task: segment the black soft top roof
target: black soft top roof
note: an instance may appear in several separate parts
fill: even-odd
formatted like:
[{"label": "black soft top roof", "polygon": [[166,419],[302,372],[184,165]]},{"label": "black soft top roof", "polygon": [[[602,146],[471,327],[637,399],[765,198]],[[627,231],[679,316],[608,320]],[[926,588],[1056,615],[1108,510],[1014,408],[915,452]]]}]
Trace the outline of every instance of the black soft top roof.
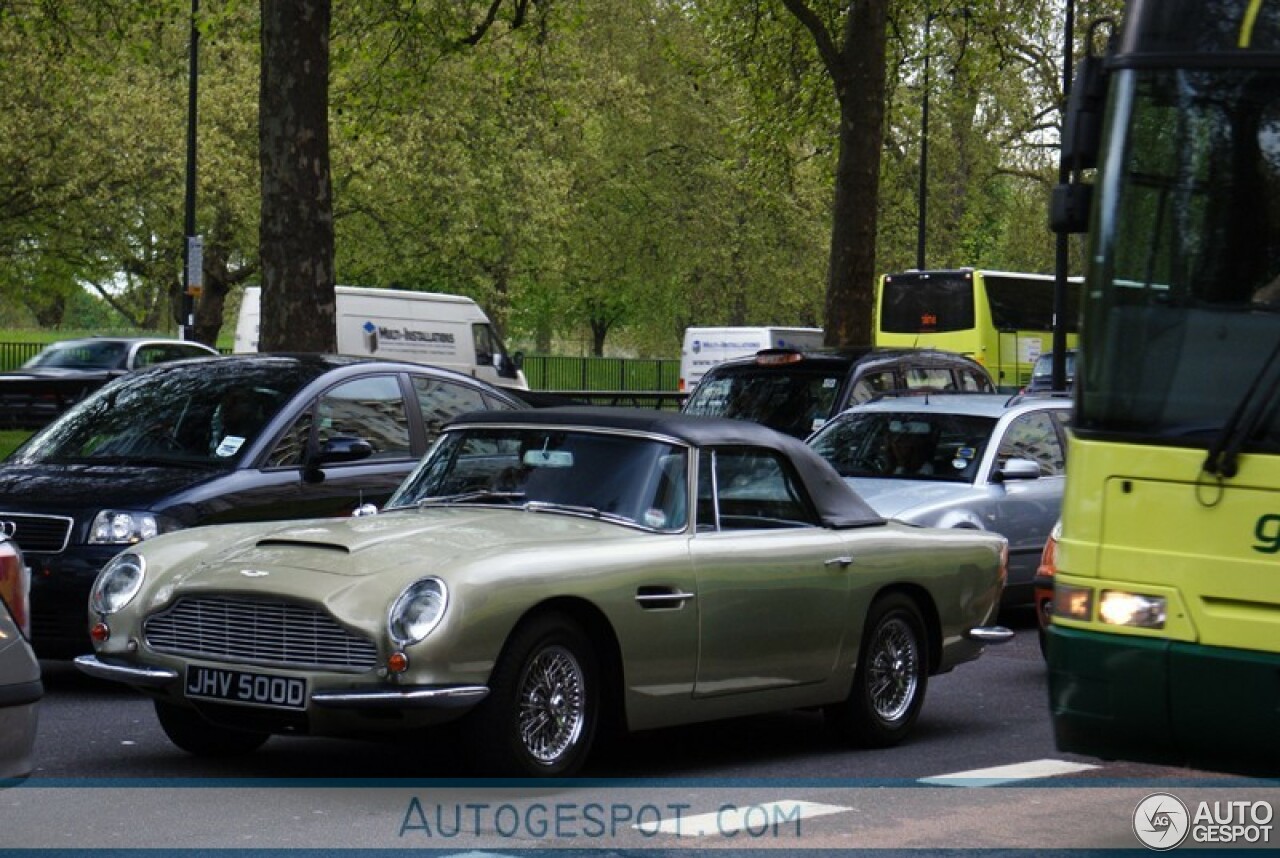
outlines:
[{"label": "black soft top roof", "polygon": [[557,407],[509,412],[493,411],[467,413],[452,420],[449,426],[512,425],[605,429],[659,435],[696,447],[727,446],[757,446],[777,450],[787,456],[805,485],[824,525],[835,529],[880,524],[885,521],[854,492],[828,463],[802,441],[753,422],[647,409],[584,406],[580,407]]}]

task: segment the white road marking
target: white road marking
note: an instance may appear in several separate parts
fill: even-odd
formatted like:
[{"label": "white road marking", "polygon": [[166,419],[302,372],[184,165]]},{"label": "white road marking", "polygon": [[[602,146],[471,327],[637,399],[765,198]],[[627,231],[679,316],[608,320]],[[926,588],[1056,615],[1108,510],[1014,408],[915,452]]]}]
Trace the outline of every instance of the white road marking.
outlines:
[{"label": "white road marking", "polygon": [[760,830],[767,827],[796,826],[800,820],[852,811],[850,807],[831,805],[805,801],[782,800],[740,807],[728,804],[717,812],[664,819],[656,823],[641,823],[631,827],[647,834],[662,833],[685,837],[719,836],[745,830]]},{"label": "white road marking", "polygon": [[1022,780],[1072,774],[1098,768],[1100,766],[1053,759],[1041,759],[1022,763],[959,772],[920,779],[919,783],[947,786],[970,787],[980,787],[1013,782]]}]

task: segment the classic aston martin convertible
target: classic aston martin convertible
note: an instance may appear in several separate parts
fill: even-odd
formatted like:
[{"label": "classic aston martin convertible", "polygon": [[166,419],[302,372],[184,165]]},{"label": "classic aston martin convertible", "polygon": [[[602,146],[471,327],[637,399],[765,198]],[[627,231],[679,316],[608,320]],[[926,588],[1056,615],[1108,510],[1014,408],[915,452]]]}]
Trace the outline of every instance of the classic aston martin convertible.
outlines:
[{"label": "classic aston martin convertible", "polygon": [[458,719],[470,753],[487,775],[564,776],[580,768],[601,725],[637,730],[799,707],[822,707],[835,734],[857,744],[884,747],[904,739],[922,707],[928,678],[979,656],[985,644],[1009,639],[1011,632],[994,624],[1008,554],[1003,537],[977,532],[928,529],[885,521],[864,504],[831,467],[803,443],[754,423],[625,409],[555,409],[467,414],[453,422],[380,513],[349,518],[200,527],[157,536],[120,554],[103,569],[92,590],[89,622],[96,653],[76,661],[89,674],[127,683],[153,695],[160,724],[176,746],[198,755],[253,751],[273,733],[354,736],[426,729]]}]

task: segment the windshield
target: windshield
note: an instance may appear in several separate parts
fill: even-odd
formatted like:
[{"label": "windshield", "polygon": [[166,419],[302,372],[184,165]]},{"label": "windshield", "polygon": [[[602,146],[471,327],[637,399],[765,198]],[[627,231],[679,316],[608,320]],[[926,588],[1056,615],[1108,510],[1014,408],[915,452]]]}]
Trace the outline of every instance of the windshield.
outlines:
[{"label": "windshield", "polygon": [[71,342],[51,344],[24,364],[24,368],[48,367],[86,369],[116,369],[125,367],[128,350],[127,343],[109,341],[91,342]]},{"label": "windshield", "polygon": [[[1280,332],[1280,98],[1280,77],[1276,72],[1250,69],[1163,69],[1118,72],[1113,85],[1113,110],[1095,223],[1082,347],[1087,356],[1075,424],[1078,431],[1146,436],[1163,443],[1206,446],[1218,435],[1258,375],[1280,371],[1266,364]],[[1243,449],[1280,450],[1280,422],[1274,400],[1250,423]]]},{"label": "windshield", "polygon": [[652,439],[628,435],[531,428],[495,427],[459,429],[447,432],[387,504],[387,508],[437,505],[513,505],[528,509],[555,510],[601,518],[654,530],[675,531],[684,529],[688,519],[688,456],[686,448]]},{"label": "windshield", "polygon": [[21,463],[118,463],[226,466],[233,465],[266,425],[297,390],[313,378],[317,371],[288,362],[262,361],[250,365],[212,361],[199,366],[167,365],[127,376],[103,388],[32,438],[10,461]]},{"label": "windshield", "polygon": [[793,364],[782,367],[752,367],[705,376],[684,407],[684,414],[726,417],[756,422],[799,438],[805,438],[831,414],[840,385],[847,369],[832,365],[822,368],[812,363],[806,366]]},{"label": "windshield", "polygon": [[845,478],[874,477],[972,483],[997,421],[992,417],[931,413],[873,411],[857,413],[847,412],[827,425],[807,443]]},{"label": "windshield", "polygon": [[933,333],[972,330],[976,323],[972,275],[960,272],[952,273],[919,272],[885,276],[882,295],[880,329],[888,333]]}]

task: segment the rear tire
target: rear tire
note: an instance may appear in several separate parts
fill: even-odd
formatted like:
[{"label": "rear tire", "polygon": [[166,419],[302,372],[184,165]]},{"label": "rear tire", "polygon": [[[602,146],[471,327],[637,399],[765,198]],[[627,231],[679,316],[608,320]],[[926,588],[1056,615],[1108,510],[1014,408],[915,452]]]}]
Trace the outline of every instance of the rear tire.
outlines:
[{"label": "rear tire", "polygon": [[155,701],[155,710],[161,726],[172,743],[186,752],[202,757],[243,755],[255,751],[266,742],[270,734],[261,732],[231,729],[210,723],[195,710],[162,701]]},{"label": "rear tire", "polygon": [[827,708],[825,712],[828,725],[841,740],[863,747],[882,748],[898,744],[908,734],[922,707],[928,680],[928,638],[920,611],[913,600],[901,593],[892,593],[876,600],[869,609],[851,693],[845,701]]},{"label": "rear tire", "polygon": [[509,640],[491,676],[489,696],[465,719],[468,752],[485,775],[532,777],[560,777],[572,775],[586,762],[597,729],[600,709],[599,672],[595,653],[586,634],[569,617],[550,613],[520,625]]}]

